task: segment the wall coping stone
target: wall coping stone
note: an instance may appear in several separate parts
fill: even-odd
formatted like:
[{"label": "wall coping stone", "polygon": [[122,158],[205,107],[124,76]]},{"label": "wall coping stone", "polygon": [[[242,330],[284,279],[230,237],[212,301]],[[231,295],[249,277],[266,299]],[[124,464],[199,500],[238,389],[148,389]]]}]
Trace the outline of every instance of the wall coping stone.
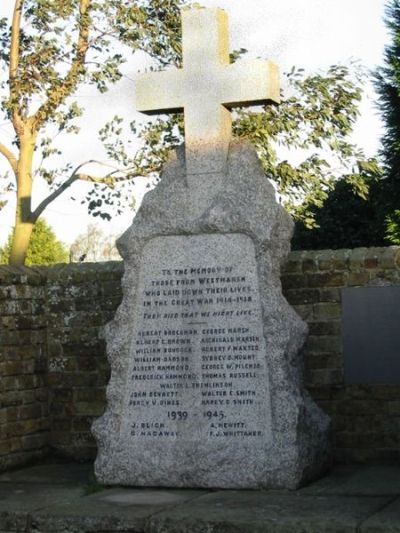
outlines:
[{"label": "wall coping stone", "polygon": [[[400,268],[400,246],[389,246],[385,247],[362,247],[351,249],[300,250],[291,251],[288,256],[281,272],[294,272],[290,267],[287,271],[286,266],[295,262],[302,263],[314,260],[320,268],[322,262],[329,261],[334,261],[334,270],[352,269],[356,267],[367,268],[364,261],[375,259],[381,268]],[[123,260],[115,261],[88,263],[65,263],[52,266],[20,266],[0,265],[0,283],[8,282],[25,283],[29,280],[37,278],[50,279],[65,279],[79,273],[96,274],[103,272],[119,274],[123,272]],[[341,260],[346,265],[340,266]],[[324,267],[317,270],[328,270]]]}]

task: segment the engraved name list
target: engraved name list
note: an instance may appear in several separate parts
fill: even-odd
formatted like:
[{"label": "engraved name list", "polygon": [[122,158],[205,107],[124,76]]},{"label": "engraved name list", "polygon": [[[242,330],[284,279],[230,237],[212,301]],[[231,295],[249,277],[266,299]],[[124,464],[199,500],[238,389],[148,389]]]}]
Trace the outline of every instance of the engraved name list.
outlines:
[{"label": "engraved name list", "polygon": [[[135,328],[131,350],[130,365],[127,378],[130,382],[125,398],[123,438],[136,441],[181,439],[188,440],[215,440],[236,439],[265,442],[269,413],[268,385],[258,281],[253,243],[249,237],[240,234],[167,237],[152,239],[144,250],[139,278]],[[259,420],[265,420],[266,424],[258,425]]]}]

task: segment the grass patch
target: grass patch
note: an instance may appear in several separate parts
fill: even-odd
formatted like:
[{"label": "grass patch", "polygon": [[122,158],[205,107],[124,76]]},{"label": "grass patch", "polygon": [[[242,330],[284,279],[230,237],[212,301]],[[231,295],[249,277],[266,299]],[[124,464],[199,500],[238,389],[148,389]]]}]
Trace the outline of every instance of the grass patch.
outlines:
[{"label": "grass patch", "polygon": [[107,488],[106,486],[99,483],[96,479],[93,473],[89,476],[88,482],[83,486],[83,495],[86,496],[105,490]]}]

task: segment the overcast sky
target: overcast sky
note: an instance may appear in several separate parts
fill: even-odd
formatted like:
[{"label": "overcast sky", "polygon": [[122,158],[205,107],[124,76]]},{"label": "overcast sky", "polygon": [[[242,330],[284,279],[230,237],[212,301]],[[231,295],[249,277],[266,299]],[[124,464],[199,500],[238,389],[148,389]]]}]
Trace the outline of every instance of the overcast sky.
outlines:
[{"label": "overcast sky", "polygon": [[[372,69],[382,62],[383,47],[387,39],[383,19],[385,0],[202,0],[201,5],[224,8],[229,15],[230,23],[231,49],[242,47],[248,49],[251,56],[273,59],[283,72],[294,65],[311,70],[322,69],[339,62],[348,62],[352,59],[359,59],[367,68]],[[135,63],[120,84],[107,94],[95,97],[90,89],[80,90],[79,101],[87,110],[79,139],[69,144],[70,158],[75,164],[97,157],[97,131],[108,117],[118,114],[124,115],[129,122],[135,117],[133,106],[134,78],[135,72],[140,69],[140,63]],[[85,215],[85,207],[70,201],[68,192],[45,212],[46,217],[55,229],[59,237],[66,242],[71,242],[93,219]],[[356,134],[356,139],[369,156],[377,151],[380,125],[373,106],[374,95],[369,87],[361,109],[362,115]],[[13,207],[11,203],[0,215],[0,243],[4,241],[13,223]],[[102,227],[111,233],[121,232],[131,222],[133,214],[129,212]],[[0,17],[10,15],[14,1],[10,0],[0,0]],[[0,139],[7,143],[10,137],[0,124]],[[38,196],[43,193],[38,186]]]}]

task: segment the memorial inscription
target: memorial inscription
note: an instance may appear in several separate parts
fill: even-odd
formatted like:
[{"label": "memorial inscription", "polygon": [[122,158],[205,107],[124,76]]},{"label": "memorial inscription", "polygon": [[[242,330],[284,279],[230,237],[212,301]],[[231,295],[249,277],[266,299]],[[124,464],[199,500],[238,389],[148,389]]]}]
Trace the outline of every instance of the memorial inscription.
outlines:
[{"label": "memorial inscription", "polygon": [[253,241],[244,234],[173,236],[151,239],[144,249],[141,264],[135,318],[135,330],[131,347],[127,378],[131,383],[125,389],[123,426],[121,432],[121,445],[126,446],[129,441],[134,447],[140,442],[159,440],[166,441],[177,440],[206,442],[242,440],[266,444],[270,431],[270,404],[256,260]]}]

